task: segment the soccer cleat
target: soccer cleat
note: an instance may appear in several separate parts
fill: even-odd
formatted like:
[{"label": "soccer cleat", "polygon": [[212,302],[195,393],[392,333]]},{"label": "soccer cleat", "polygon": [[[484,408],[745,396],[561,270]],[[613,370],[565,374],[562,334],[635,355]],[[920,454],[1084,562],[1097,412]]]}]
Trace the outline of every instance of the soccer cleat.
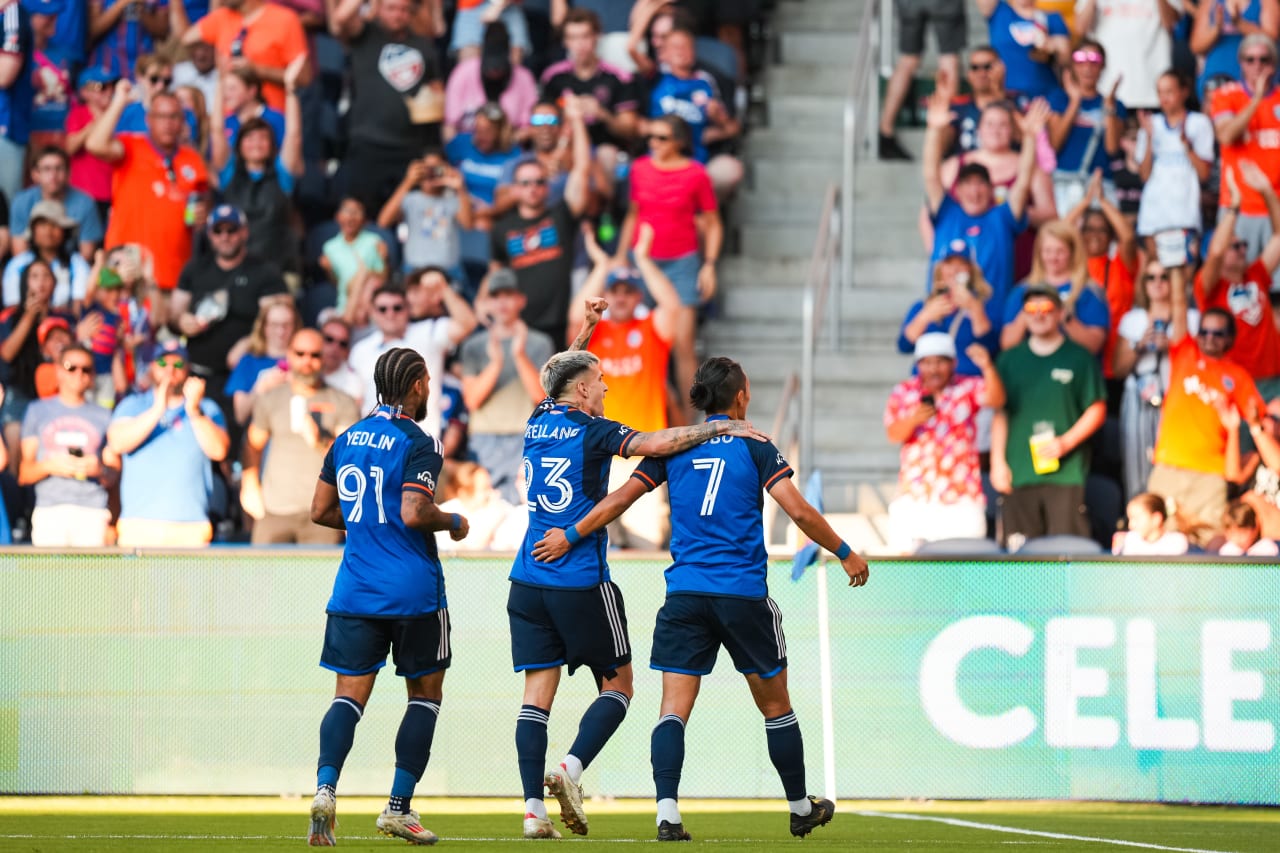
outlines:
[{"label": "soccer cleat", "polygon": [[685,830],[682,822],[673,824],[664,820],[659,825],[657,835],[657,840],[661,842],[668,841],[688,841],[692,840],[690,833]]},{"label": "soccer cleat", "polygon": [[793,836],[804,837],[818,827],[829,823],[834,815],[834,804],[828,799],[817,799],[811,795],[808,798],[812,804],[811,813],[803,816],[792,813],[790,817],[790,831]]},{"label": "soccer cleat", "polygon": [[326,847],[336,847],[334,832],[336,825],[336,800],[333,794],[327,790],[317,791],[313,801],[310,813],[311,820],[308,841],[309,846]]},{"label": "soccer cleat", "polygon": [[544,783],[551,794],[556,797],[561,809],[561,820],[573,834],[588,835],[588,822],[583,809],[582,787],[571,780],[566,770],[561,766],[550,771],[545,775]]},{"label": "soccer cleat", "polygon": [[432,845],[436,843],[438,838],[435,834],[421,826],[419,814],[414,810],[402,814],[384,810],[376,821],[377,830],[382,834],[403,839],[412,844],[423,845]]},{"label": "soccer cleat", "polygon": [[528,812],[524,817],[523,830],[523,837],[531,839],[558,839],[562,837],[548,818],[540,818]]}]

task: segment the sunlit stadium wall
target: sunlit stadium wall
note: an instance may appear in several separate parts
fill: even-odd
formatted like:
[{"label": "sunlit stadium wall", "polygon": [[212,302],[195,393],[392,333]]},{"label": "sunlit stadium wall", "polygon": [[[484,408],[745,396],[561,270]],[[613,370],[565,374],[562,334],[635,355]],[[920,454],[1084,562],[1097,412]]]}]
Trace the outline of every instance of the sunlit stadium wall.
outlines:
[{"label": "sunlit stadium wall", "polygon": [[[1278,803],[1280,783],[1274,727],[1280,718],[1280,667],[1272,634],[1280,614],[1280,568],[1258,564],[1055,562],[875,562],[868,587],[848,590],[834,565],[828,577],[833,668],[835,792],[842,797],[1051,798]],[[333,676],[316,666],[337,552],[212,550],[176,555],[71,555],[12,550],[0,554],[0,793],[304,794],[313,788],[318,725],[332,695]],[[519,796],[512,735],[522,679],[511,671],[505,607],[507,559],[451,559],[447,561],[454,656],[423,794]],[[780,787],[767,755],[763,725],[739,676],[722,653],[718,671],[706,680],[689,725],[684,796],[778,797]],[[590,795],[651,796],[648,738],[658,710],[659,675],[647,669],[648,642],[663,590],[661,562],[617,559],[614,573],[625,594],[637,667],[635,702],[623,727],[584,778]],[[823,786],[817,579],[812,571],[795,584],[781,564],[772,570],[771,589],[784,614],[794,705],[805,734],[811,790]],[[394,738],[404,705],[403,685],[387,670],[374,693],[342,777],[342,794],[384,794],[391,782]],[[562,755],[594,690],[588,673],[565,680],[550,720],[550,758]]]}]

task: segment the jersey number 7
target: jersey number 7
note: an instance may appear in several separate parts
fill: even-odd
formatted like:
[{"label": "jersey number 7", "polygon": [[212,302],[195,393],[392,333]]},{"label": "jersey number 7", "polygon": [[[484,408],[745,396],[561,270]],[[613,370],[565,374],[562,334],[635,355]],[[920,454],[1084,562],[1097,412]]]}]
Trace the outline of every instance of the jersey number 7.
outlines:
[{"label": "jersey number 7", "polygon": [[700,510],[700,516],[709,516],[713,514],[725,466],[724,458],[713,457],[696,459],[692,460],[692,467],[696,470],[706,470],[710,472],[709,479]]}]

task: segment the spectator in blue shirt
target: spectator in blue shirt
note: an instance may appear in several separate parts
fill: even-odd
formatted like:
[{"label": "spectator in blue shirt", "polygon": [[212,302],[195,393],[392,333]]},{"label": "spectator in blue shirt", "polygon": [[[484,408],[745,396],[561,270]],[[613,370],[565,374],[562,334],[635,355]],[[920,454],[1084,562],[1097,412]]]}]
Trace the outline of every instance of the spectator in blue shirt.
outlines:
[{"label": "spectator in blue shirt", "polygon": [[705,71],[696,69],[695,35],[686,29],[676,28],[666,35],[662,49],[662,71],[652,84],[648,114],[651,119],[675,113],[687,122],[691,131],[694,158],[705,165],[717,194],[722,199],[730,195],[744,175],[741,161],[729,154],[708,155],[710,147],[716,143],[734,140],[741,132],[741,123],[730,115],[714,77]]},{"label": "spectator in blue shirt", "polygon": [[38,203],[45,200],[60,202],[69,220],[73,222],[78,245],[68,245],[69,252],[78,249],[86,261],[92,260],[94,251],[103,241],[103,227],[94,199],[87,194],[69,185],[69,158],[61,148],[50,146],[43,149],[36,155],[30,173],[32,185],[15,196],[11,202],[9,226],[13,235],[12,250],[14,254],[20,254],[29,248],[28,230],[31,212]]},{"label": "spectator in blue shirt", "polygon": [[1108,197],[1114,199],[1115,189],[1111,177],[1111,158],[1119,150],[1126,110],[1115,98],[1121,81],[1117,79],[1107,96],[1099,92],[1098,85],[1106,60],[1105,51],[1098,42],[1086,39],[1072,52],[1072,65],[1063,73],[1063,85],[1049,94],[1048,101],[1053,113],[1048,122],[1050,142],[1057,152],[1057,170],[1054,175],[1056,205],[1059,211],[1070,210],[1083,197],[1086,183],[1094,170],[1100,170]]},{"label": "spectator in blue shirt", "polygon": [[1026,337],[1028,329],[1023,304],[1028,286],[1047,286],[1055,288],[1062,298],[1063,329],[1068,338],[1097,356],[1101,353],[1110,329],[1110,314],[1105,294],[1099,286],[1089,278],[1086,253],[1078,229],[1064,220],[1055,220],[1041,226],[1036,239],[1032,271],[1026,282],[1016,286],[1006,299],[1000,340],[1002,349],[1007,350],[1017,346]]},{"label": "spectator in blue shirt", "polygon": [[[174,79],[172,61],[157,54],[147,54],[138,58],[134,66],[137,83],[135,89],[139,98],[126,106],[114,130],[117,136],[128,134],[146,135],[148,131],[146,116],[155,95],[172,91]],[[192,110],[184,108],[184,117],[193,146],[200,136],[198,119]]]},{"label": "spectator in blue shirt", "polygon": [[[993,290],[988,311],[994,325],[999,325],[1004,301],[1013,285],[1014,239],[1024,229],[1028,197],[1036,166],[1035,145],[1023,145],[1017,176],[1003,203],[997,205],[989,171],[980,163],[968,163],[960,167],[950,195],[941,180],[941,160],[952,117],[950,103],[953,92],[949,81],[943,79],[930,98],[922,162],[927,207],[934,231],[932,258],[935,263],[948,255],[957,240],[966,244]],[[1050,112],[1044,100],[1036,100],[1026,114],[1015,117],[1024,139],[1034,139],[1043,127]]]},{"label": "spectator in blue shirt", "polygon": [[33,100],[31,66],[33,59],[33,40],[28,12],[17,0],[11,0],[0,15],[0,191],[6,199],[14,198],[22,187],[23,173]]},{"label": "spectator in blue shirt", "polygon": [[461,172],[466,189],[472,197],[477,230],[486,230],[490,227],[496,190],[507,164],[521,157],[521,150],[513,141],[512,129],[500,105],[490,102],[475,115],[473,132],[456,135],[448,144],[445,151],[448,161]]},{"label": "spectator in blue shirt", "polygon": [[1044,96],[1057,87],[1058,82],[1054,72],[1054,61],[1066,64],[1070,50],[1070,32],[1060,14],[1038,10],[1036,0],[977,0],[977,8],[988,20],[990,44],[996,49],[1006,68],[1005,86],[1028,97]]}]

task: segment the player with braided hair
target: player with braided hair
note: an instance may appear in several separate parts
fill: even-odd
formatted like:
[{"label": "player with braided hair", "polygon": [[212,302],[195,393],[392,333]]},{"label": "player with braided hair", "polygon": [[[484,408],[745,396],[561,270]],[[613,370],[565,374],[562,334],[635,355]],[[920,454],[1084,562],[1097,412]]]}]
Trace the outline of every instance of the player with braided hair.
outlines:
[{"label": "player with braided hair", "polygon": [[455,542],[466,537],[469,527],[465,517],[440,511],[433,498],[443,462],[440,443],[416,425],[425,415],[430,377],[423,357],[413,349],[393,348],[379,356],[374,369],[377,404],[368,416],[337,437],[326,456],[313,499],[310,518],[318,524],[347,531],[347,541],[330,600],[321,666],[336,672],[335,697],[321,724],[317,792],[312,804],[309,845],[334,846],[337,780],[377,676],[390,650],[398,675],[404,677],[410,698],[395,742],[396,762],[389,804],[375,822],[380,832],[418,844],[433,844],[437,836],[421,826],[418,813],[409,807],[415,786],[426,768],[441,700],[444,674],[451,661],[450,628],[443,574],[433,533],[447,529]]},{"label": "player with braided hair", "polygon": [[[612,456],[659,456],[683,451],[717,436],[730,435],[762,440],[766,438],[744,420],[724,420],[645,433],[603,417],[606,388],[598,357],[584,349],[607,304],[602,298],[587,299],[584,327],[570,351],[553,356],[542,369],[541,383],[548,396],[531,415],[525,431],[523,468],[527,489],[528,526],[524,543],[512,567],[508,607],[514,668],[525,675],[524,695],[516,726],[517,755],[525,805],[523,836],[530,838],[560,837],[547,815],[543,794],[544,786],[559,802],[562,820],[574,834],[587,835],[588,826],[582,803],[581,774],[624,720],[632,694],[631,653],[622,594],[611,580],[606,560],[608,542],[605,530],[576,539],[567,555],[554,563],[540,563],[531,555],[534,546],[550,528],[572,529],[606,495]],[[562,762],[544,774],[549,714],[564,666],[571,676],[580,665],[591,669],[599,694],[583,715],[576,738]]]}]

